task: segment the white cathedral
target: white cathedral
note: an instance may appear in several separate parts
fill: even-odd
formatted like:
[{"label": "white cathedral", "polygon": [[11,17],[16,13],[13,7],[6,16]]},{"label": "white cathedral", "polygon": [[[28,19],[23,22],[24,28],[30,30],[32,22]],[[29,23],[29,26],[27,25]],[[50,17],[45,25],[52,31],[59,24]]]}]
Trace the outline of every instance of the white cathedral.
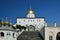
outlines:
[{"label": "white cathedral", "polygon": [[[36,18],[34,12],[31,8],[27,11],[27,15],[26,18],[19,18],[21,17],[17,18],[17,23],[13,26],[19,25],[27,27],[26,28],[25,32],[26,31],[39,31],[43,37],[44,39],[45,40],[60,40],[60,26],[57,25],[55,21],[52,26],[49,26],[46,22],[44,17],[42,17],[38,18],[40,17]],[[0,27],[0,40],[17,40],[17,36],[19,33],[19,35],[23,32],[17,33],[17,30],[12,29],[11,25],[9,28],[7,25],[5,26],[2,25],[2,27]],[[3,20],[2,23],[3,25]],[[7,21],[6,24],[8,23]],[[24,30],[23,29],[23,31],[24,31]]]},{"label": "white cathedral", "polygon": [[[6,17],[6,22],[3,21],[3,17],[2,20],[1,24],[3,25],[0,25],[0,40],[17,40],[17,35],[18,37],[17,30],[13,29],[12,26],[12,22],[10,20],[10,23],[8,23],[8,21]],[[11,26],[8,26],[8,24],[9,24]]]},{"label": "white cathedral", "polygon": [[[27,11],[27,15],[26,18],[17,18],[17,24],[23,26],[27,27],[26,31],[35,31],[33,30],[37,31],[40,31],[42,27],[43,29],[44,25],[44,22],[45,24],[44,18],[35,18],[35,16],[34,12],[31,8]],[[35,27],[34,28],[34,29],[31,28]],[[30,30],[29,28],[30,26]]]},{"label": "white cathedral", "polygon": [[55,21],[54,21],[52,26],[49,26],[46,22],[44,17],[42,17],[38,18],[40,17],[36,18],[34,12],[31,8],[27,11],[27,15],[26,18],[17,18],[17,23],[15,24],[21,25],[27,27],[26,31],[40,31],[41,34],[44,38],[44,40],[60,40],[60,26],[57,25]]}]

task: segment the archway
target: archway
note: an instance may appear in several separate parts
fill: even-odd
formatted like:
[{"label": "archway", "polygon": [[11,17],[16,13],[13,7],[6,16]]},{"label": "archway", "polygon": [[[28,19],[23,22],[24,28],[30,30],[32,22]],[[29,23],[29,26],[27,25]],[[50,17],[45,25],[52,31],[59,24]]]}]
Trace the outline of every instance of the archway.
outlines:
[{"label": "archway", "polygon": [[31,25],[28,27],[28,31],[35,31],[35,26]]},{"label": "archway", "polygon": [[60,40],[60,32],[58,32],[56,38],[56,40]]}]

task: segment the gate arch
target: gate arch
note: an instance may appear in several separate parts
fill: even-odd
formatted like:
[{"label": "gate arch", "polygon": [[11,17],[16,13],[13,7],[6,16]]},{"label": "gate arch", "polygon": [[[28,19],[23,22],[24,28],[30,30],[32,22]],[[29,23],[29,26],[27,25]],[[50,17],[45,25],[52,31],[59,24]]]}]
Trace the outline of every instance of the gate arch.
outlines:
[{"label": "gate arch", "polygon": [[28,26],[28,31],[35,31],[35,26],[31,25]]},{"label": "gate arch", "polygon": [[58,32],[56,36],[56,40],[60,40],[60,32]]}]

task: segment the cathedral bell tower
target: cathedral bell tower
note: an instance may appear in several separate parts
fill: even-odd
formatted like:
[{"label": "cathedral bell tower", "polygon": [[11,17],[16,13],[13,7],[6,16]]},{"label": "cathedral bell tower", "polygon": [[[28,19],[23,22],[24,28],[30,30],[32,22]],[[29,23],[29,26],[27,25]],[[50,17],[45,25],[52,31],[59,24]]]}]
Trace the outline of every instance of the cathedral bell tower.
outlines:
[{"label": "cathedral bell tower", "polygon": [[30,6],[30,8],[27,12],[27,18],[35,18],[34,12],[31,8]]}]

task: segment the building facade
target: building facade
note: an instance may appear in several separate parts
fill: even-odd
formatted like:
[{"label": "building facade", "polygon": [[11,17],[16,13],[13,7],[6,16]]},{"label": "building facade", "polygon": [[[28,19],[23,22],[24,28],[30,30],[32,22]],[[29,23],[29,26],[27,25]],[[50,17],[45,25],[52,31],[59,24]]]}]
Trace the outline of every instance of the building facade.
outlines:
[{"label": "building facade", "polygon": [[27,28],[26,31],[35,31],[33,30],[38,31],[36,30],[40,31],[42,27],[43,29],[45,21],[43,17],[38,18],[40,17],[36,18],[34,12],[31,8],[27,11],[27,16],[24,18],[22,18],[18,17],[17,19],[17,23],[15,24],[19,25],[24,26]]},{"label": "building facade", "polygon": [[[17,31],[15,29],[12,28],[12,23],[10,22],[10,26],[8,26],[8,22],[6,18],[6,22],[4,23],[3,18],[1,23],[3,24],[0,26],[0,40],[17,40]],[[4,25],[4,24],[6,24]]]},{"label": "building facade", "polygon": [[[35,17],[34,11],[31,8],[27,11],[27,16],[25,18],[21,18],[19,17],[17,18],[17,23],[15,24],[15,27],[17,25],[25,26],[26,27],[26,30],[19,31],[19,29],[16,30],[16,29],[13,29],[12,26],[9,26],[7,25],[8,23],[7,19],[6,19],[6,26],[3,25],[4,23],[2,18],[2,26],[0,26],[0,40],[17,40],[17,38],[18,36],[21,37],[19,36],[22,32],[23,34],[25,33],[26,34],[25,37],[26,37],[27,34],[31,35],[32,32],[32,36],[35,33],[39,32],[44,39],[44,40],[60,40],[60,26],[57,25],[56,22],[54,22],[53,26],[48,26],[48,25],[45,20],[44,17],[39,17],[37,18]],[[17,32],[17,30],[20,32]],[[18,40],[21,40],[18,38]],[[34,40],[37,40],[37,39],[34,39]],[[25,31],[24,33],[23,31]],[[10,25],[11,25],[11,22]],[[37,35],[37,34],[36,34]],[[24,36],[23,36],[24,37]],[[32,40],[33,40],[33,39]]]},{"label": "building facade", "polygon": [[41,34],[45,40],[60,40],[60,27],[56,25],[56,23],[55,21],[53,26],[48,26],[45,20],[46,19],[39,17],[41,18],[37,17],[39,18],[36,18],[34,12],[31,8],[27,11],[27,15],[26,18],[22,18],[18,17],[17,19],[17,23],[15,24],[19,25],[24,26],[27,28],[26,31],[40,31]]},{"label": "building facade", "polygon": [[56,21],[53,26],[50,26],[46,25],[45,28],[45,40],[60,40],[60,26],[56,25]]}]

